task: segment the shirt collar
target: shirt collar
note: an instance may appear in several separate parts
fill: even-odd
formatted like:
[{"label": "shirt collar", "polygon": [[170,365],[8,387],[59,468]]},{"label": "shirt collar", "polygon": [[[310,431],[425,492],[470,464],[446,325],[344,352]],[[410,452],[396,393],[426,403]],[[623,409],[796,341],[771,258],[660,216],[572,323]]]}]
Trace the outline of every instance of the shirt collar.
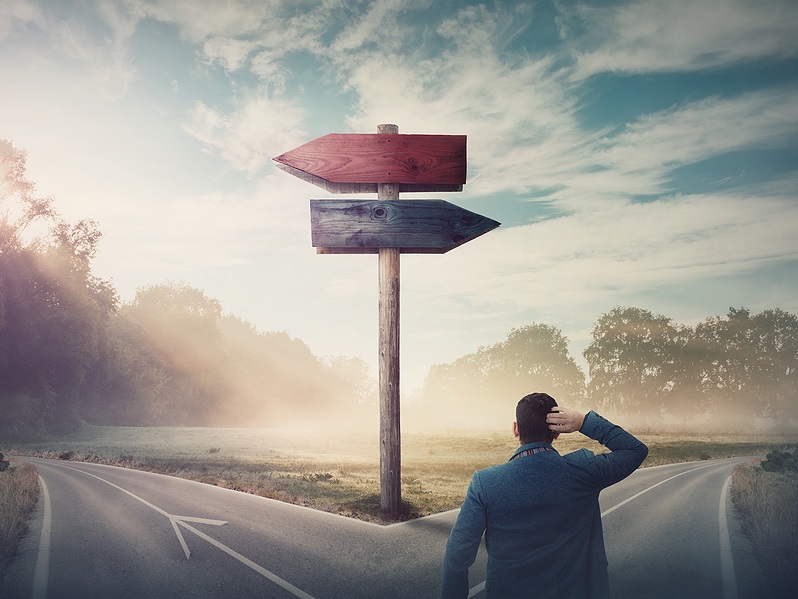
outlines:
[{"label": "shirt collar", "polygon": [[521,454],[526,452],[533,453],[548,451],[556,451],[550,443],[542,442],[532,442],[534,443],[529,443],[522,446],[516,451],[510,459],[512,460]]}]

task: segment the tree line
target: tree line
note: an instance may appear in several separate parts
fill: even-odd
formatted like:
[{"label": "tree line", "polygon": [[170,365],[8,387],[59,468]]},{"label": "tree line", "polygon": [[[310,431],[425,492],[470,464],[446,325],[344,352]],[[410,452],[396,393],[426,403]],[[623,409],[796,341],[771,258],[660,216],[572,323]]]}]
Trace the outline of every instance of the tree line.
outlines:
[{"label": "tree line", "polygon": [[305,344],[283,332],[259,332],[253,325],[223,312],[220,302],[185,284],[169,283],[140,288],[131,302],[122,304],[112,284],[93,275],[91,265],[102,235],[96,223],[87,219],[71,225],[59,217],[52,198],[37,197],[34,184],[26,178],[26,154],[7,141],[0,140],[0,439],[29,439],[69,431],[84,422],[117,425],[270,426],[323,421],[334,414],[344,419],[371,412],[374,403],[366,362],[354,357],[319,358]]},{"label": "tree line", "polygon": [[[168,283],[140,288],[132,301],[123,304],[111,283],[95,276],[90,267],[102,236],[96,223],[87,219],[71,225],[59,217],[52,198],[38,197],[26,174],[26,153],[0,139],[0,440],[24,439],[66,431],[84,422],[116,425],[277,426],[330,421],[355,423],[376,418],[376,384],[361,357],[319,358],[302,341],[282,332],[260,332],[251,324],[224,313],[218,301],[183,283]],[[698,418],[744,426],[763,416],[785,425],[798,419],[798,318],[778,308],[754,314],[744,308],[730,308],[728,314],[688,326],[637,307],[617,307],[598,318],[583,356],[587,374],[569,353],[568,339],[555,327],[537,323],[511,330],[506,340],[430,368],[418,400],[403,407],[403,418],[450,428],[505,425],[518,399],[532,390],[546,390],[564,404],[637,416],[654,427],[664,418],[683,423]]]},{"label": "tree line", "polygon": [[512,416],[514,405],[525,393],[545,389],[562,403],[638,417],[638,421],[655,427],[664,420],[681,424],[700,420],[706,428],[751,427],[763,418],[784,427],[798,420],[798,317],[778,308],[753,314],[746,308],[730,308],[727,315],[710,317],[694,326],[678,324],[671,319],[638,307],[616,307],[599,317],[592,331],[592,340],[583,353],[588,376],[569,354],[567,340],[558,329],[538,323],[512,330],[505,341],[478,350],[447,364],[433,365],[425,381],[419,410],[433,411],[452,426],[466,426],[477,421],[497,425],[491,415],[500,415],[505,421]]}]

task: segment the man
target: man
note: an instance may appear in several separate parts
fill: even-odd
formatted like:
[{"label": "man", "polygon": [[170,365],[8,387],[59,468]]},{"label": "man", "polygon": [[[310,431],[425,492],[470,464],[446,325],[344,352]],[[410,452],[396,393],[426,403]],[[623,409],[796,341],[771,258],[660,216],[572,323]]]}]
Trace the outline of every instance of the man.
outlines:
[{"label": "man", "polygon": [[[649,449],[635,437],[591,411],[585,415],[573,409],[558,407],[555,400],[545,393],[533,393],[522,398],[517,405],[513,432],[522,445],[507,463],[475,472],[459,515],[447,543],[443,569],[443,598],[448,599],[466,599],[469,593],[468,569],[473,563],[484,532],[488,556],[485,590],[488,599],[538,598],[609,598],[607,565],[598,499],[601,490],[625,478],[641,465]],[[561,456],[550,444],[561,434],[579,431],[610,449],[611,453],[596,455],[585,449]]]}]

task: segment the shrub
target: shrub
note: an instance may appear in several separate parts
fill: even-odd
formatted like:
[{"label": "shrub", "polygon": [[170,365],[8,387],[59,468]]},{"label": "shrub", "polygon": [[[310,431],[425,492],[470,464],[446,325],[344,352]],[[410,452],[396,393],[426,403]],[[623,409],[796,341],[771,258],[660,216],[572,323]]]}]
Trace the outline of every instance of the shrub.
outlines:
[{"label": "shrub", "polygon": [[794,473],[798,473],[798,457],[794,451],[787,451],[778,449],[774,449],[768,453],[765,459],[761,462],[761,466],[765,471],[785,474]]},{"label": "shrub", "polygon": [[9,465],[9,461],[8,461],[4,459],[4,455],[0,452],[0,472],[4,471],[7,469]]}]

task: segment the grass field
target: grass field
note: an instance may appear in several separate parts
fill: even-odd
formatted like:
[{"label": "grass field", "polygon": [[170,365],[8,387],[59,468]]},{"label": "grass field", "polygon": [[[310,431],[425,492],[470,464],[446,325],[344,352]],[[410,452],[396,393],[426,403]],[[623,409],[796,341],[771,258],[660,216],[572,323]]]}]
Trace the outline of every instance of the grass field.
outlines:
[{"label": "grass field", "polygon": [[[371,521],[379,521],[379,447],[377,433],[253,429],[96,427],[90,426],[58,441],[35,444],[0,445],[0,450],[8,454],[22,454],[111,464],[178,476]],[[403,520],[459,507],[474,470],[505,461],[518,445],[510,432],[451,432],[436,433],[404,433],[402,441],[402,494],[404,505]],[[771,449],[796,445],[797,436],[757,434],[711,435],[639,432],[635,435],[648,444],[650,451],[644,466],[736,456],[763,456]],[[562,454],[584,446],[596,452],[603,451],[599,444],[579,434],[564,436],[554,444]]]},{"label": "grass field", "polygon": [[[0,576],[13,558],[16,547],[21,538],[25,535],[28,529],[27,518],[36,504],[39,489],[37,471],[30,465],[19,463],[13,459],[2,464],[0,468]],[[0,462],[3,462],[3,457],[0,453]]]},{"label": "grass field", "polygon": [[795,590],[798,586],[798,471],[779,473],[766,471],[756,464],[757,459],[736,468],[732,475],[731,491],[735,506],[742,520],[744,530],[777,597],[795,597]]}]

